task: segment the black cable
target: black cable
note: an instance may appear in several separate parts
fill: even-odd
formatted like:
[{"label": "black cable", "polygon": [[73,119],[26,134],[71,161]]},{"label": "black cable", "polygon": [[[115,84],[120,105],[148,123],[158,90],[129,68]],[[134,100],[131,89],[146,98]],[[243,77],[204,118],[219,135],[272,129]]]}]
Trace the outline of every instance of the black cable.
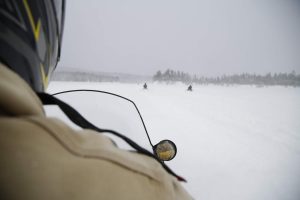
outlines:
[{"label": "black cable", "polygon": [[179,181],[183,181],[185,182],[187,181],[183,178],[175,174],[169,167],[159,160],[156,156],[133,141],[127,137],[115,131],[106,129],[102,129],[97,127],[84,118],[82,115],[69,105],[66,103],[49,94],[45,93],[40,93],[38,92],[37,94],[40,99],[44,105],[56,105],[60,107],[62,111],[66,114],[71,121],[76,124],[82,128],[85,128],[94,130],[98,132],[107,132],[119,137],[126,141],[130,146],[137,150],[137,152],[151,157],[155,159],[159,162],[160,162],[164,169],[171,174],[176,177]]},{"label": "black cable", "polygon": [[145,131],[149,142],[153,150],[154,147],[152,143],[146,127],[144,121],[138,108],[134,102],[134,101],[131,100],[127,98],[117,94],[112,93],[105,91],[98,90],[84,89],[78,89],[76,90],[69,90],[56,93],[52,94],[54,96],[61,94],[67,93],[78,92],[95,92],[107,94],[121,98],[127,101],[128,101],[133,104],[141,120]]}]

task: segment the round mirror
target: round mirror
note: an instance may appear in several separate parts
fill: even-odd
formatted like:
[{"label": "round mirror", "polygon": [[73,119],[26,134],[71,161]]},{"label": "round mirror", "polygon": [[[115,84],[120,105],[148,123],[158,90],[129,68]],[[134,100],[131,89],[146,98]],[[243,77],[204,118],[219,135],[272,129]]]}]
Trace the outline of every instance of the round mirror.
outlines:
[{"label": "round mirror", "polygon": [[176,145],[172,141],[168,140],[163,140],[154,146],[154,151],[157,157],[162,161],[169,161],[173,159],[176,155],[177,151]]}]

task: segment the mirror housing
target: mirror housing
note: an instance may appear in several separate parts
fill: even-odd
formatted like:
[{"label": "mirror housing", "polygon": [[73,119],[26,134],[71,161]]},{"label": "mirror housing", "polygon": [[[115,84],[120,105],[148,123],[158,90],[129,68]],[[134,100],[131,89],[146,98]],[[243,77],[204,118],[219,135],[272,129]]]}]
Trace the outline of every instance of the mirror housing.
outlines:
[{"label": "mirror housing", "polygon": [[164,161],[169,161],[173,159],[176,156],[177,152],[177,148],[175,144],[175,143],[170,140],[163,140],[161,141],[153,147],[155,154],[159,160]]}]

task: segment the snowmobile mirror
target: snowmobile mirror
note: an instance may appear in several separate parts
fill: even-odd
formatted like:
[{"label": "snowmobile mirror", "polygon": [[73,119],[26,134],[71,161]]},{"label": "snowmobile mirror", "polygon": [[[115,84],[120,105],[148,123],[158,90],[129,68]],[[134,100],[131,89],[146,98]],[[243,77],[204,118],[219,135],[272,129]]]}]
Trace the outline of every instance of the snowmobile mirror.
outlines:
[{"label": "snowmobile mirror", "polygon": [[173,159],[176,156],[177,150],[175,143],[169,140],[163,140],[161,141],[153,147],[155,153],[158,158],[162,161],[169,161]]}]

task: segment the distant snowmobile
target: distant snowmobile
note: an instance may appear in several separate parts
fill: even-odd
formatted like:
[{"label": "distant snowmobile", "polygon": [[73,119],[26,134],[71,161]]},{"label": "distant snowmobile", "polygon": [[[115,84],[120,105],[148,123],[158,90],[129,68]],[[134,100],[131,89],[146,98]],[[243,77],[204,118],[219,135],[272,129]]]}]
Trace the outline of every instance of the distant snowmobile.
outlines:
[{"label": "distant snowmobile", "polygon": [[192,91],[192,85],[189,85],[188,89],[186,90],[188,91]]},{"label": "distant snowmobile", "polygon": [[145,89],[149,88],[148,87],[146,83],[143,85],[144,90]]}]

